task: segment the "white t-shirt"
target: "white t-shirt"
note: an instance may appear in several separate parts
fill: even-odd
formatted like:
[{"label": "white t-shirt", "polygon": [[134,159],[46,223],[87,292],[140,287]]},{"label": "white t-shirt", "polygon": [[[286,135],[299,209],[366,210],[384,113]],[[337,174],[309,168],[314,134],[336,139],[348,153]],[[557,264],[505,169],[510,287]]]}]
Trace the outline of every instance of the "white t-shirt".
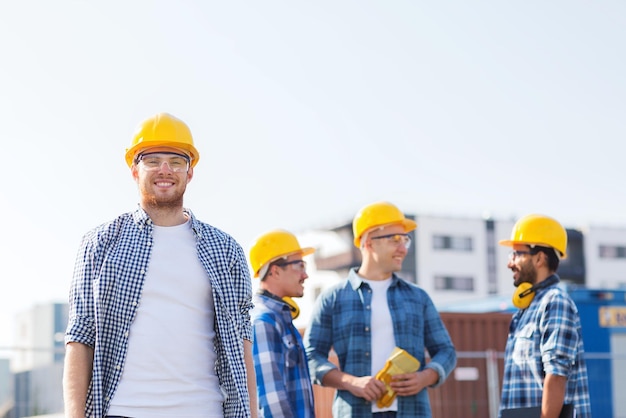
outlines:
[{"label": "white t-shirt", "polygon": [[[372,290],[371,309],[371,340],[372,352],[371,359],[372,375],[375,375],[379,370],[383,368],[388,357],[396,346],[393,328],[393,323],[387,301],[387,291],[393,279],[390,278],[385,280],[363,280],[369,285]],[[397,398],[393,402],[389,407],[382,409],[377,407],[376,402],[372,402],[372,412],[388,411],[390,410],[397,411]]]},{"label": "white t-shirt", "polygon": [[182,225],[170,227],[154,226],[152,252],[136,316],[130,328],[128,351],[121,379],[106,415],[115,415],[146,418],[168,417],[191,418],[223,417],[222,403],[224,399],[215,370],[216,354],[214,350],[214,303],[209,278],[197,256],[196,241],[189,222]]}]

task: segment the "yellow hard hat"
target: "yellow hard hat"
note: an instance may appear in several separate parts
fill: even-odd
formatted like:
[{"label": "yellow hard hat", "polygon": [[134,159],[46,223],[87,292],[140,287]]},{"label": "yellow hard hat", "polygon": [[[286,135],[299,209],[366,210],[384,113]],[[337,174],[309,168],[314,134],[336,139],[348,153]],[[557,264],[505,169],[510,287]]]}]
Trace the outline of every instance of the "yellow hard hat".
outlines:
[{"label": "yellow hard hat", "polygon": [[552,218],[547,216],[535,214],[531,214],[523,217],[517,221],[512,230],[510,239],[498,241],[500,245],[513,247],[511,246],[518,244],[533,246],[541,246],[553,248],[559,252],[562,260],[567,257],[566,251],[567,245],[567,234],[565,229],[559,222]]},{"label": "yellow hard hat", "polygon": [[194,146],[193,139],[189,127],[181,120],[167,113],[159,113],[141,122],[138,126],[132,140],[130,147],[126,149],[125,160],[130,168],[137,153],[143,149],[155,147],[171,147],[183,150],[188,154],[191,160],[190,164],[193,168],[197,163],[199,159],[199,154],[197,150]]},{"label": "yellow hard hat", "polygon": [[353,224],[354,246],[360,247],[362,234],[373,228],[394,224],[402,225],[407,233],[417,228],[417,223],[411,219],[407,219],[401,211],[394,205],[388,202],[377,202],[364,207],[354,216]]},{"label": "yellow hard hat", "polygon": [[300,253],[304,256],[314,253],[315,249],[311,247],[302,248],[297,239],[293,234],[285,230],[280,229],[276,229],[259,236],[253,243],[250,250],[250,261],[254,274],[254,278],[259,277],[259,273],[263,267],[275,260],[282,257],[286,257],[292,254]]}]

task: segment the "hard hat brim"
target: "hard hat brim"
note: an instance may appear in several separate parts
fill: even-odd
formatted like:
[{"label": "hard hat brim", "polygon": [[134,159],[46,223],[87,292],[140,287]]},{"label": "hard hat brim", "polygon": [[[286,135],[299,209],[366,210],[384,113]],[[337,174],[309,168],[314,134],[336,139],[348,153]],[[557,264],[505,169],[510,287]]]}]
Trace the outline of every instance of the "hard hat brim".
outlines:
[{"label": "hard hat brim", "polygon": [[514,245],[518,245],[539,246],[546,247],[554,249],[556,252],[560,254],[560,259],[567,259],[567,253],[562,253],[551,245],[545,243],[510,240],[501,240],[497,243],[502,246],[513,247]]},{"label": "hard hat brim", "polygon": [[287,253],[279,255],[275,257],[259,267],[257,271],[255,271],[253,277],[258,278],[260,272],[264,267],[281,258],[287,257],[291,255],[298,254],[302,254],[303,257],[314,253],[316,248],[310,247],[305,247],[295,251],[291,251]]},{"label": "hard hat brim", "polygon": [[376,228],[383,228],[388,226],[397,225],[401,225],[404,227],[405,233],[411,232],[417,228],[417,223],[411,219],[406,218],[400,222],[395,222],[378,225],[374,225],[366,230],[358,237],[354,237],[354,243],[357,248],[359,248],[361,244],[361,240],[362,236]]},{"label": "hard hat brim", "polygon": [[190,164],[193,168],[199,160],[199,153],[193,145],[189,144],[184,144],[179,142],[165,141],[147,141],[145,142],[141,142],[127,149],[125,155],[125,159],[128,166],[131,167],[135,156],[140,152],[145,149],[161,147],[168,147],[182,150],[189,154],[191,160]]}]

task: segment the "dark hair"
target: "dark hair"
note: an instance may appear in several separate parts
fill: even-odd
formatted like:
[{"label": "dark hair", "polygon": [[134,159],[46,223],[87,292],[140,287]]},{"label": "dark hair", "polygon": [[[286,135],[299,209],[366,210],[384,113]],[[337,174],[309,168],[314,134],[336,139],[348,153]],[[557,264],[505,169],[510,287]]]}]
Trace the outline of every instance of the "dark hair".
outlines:
[{"label": "dark hair", "polygon": [[536,254],[539,252],[543,252],[547,257],[549,270],[553,272],[557,271],[560,261],[559,257],[557,256],[556,249],[550,247],[540,246],[532,246],[531,249],[531,253]]},{"label": "dark hair", "polygon": [[278,265],[280,268],[280,264],[284,262],[284,258],[282,257],[279,258],[271,262],[268,266],[267,270],[265,274],[261,279],[261,281],[264,281],[269,274],[273,266]]}]

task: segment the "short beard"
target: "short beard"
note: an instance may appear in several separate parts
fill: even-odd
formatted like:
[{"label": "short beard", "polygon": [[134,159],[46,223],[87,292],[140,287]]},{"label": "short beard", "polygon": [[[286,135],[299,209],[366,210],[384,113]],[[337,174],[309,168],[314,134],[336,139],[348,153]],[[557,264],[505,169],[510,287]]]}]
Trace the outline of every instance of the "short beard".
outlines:
[{"label": "short beard", "polygon": [[528,262],[521,265],[519,271],[518,278],[514,284],[516,287],[525,282],[529,283],[533,286],[536,282],[537,273],[532,263]]},{"label": "short beard", "polygon": [[142,201],[146,208],[161,210],[180,209],[183,205],[183,198],[186,187],[178,194],[166,200],[158,200],[156,194],[148,192],[144,187],[140,187],[141,197],[142,195]]},{"label": "short beard", "polygon": [[143,200],[145,205],[149,208],[165,210],[172,209],[180,209],[183,205],[183,200],[182,195],[168,200],[164,200],[158,201],[155,195],[151,194],[152,195],[145,195]]}]

